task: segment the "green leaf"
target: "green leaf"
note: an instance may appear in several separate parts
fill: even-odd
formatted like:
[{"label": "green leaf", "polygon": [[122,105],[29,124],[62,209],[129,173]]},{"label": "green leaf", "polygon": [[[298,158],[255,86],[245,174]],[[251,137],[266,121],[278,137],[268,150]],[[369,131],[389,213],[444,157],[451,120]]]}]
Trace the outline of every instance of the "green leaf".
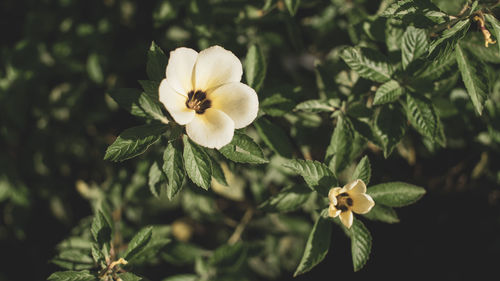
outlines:
[{"label": "green leaf", "polygon": [[185,172],[183,160],[183,153],[179,145],[175,142],[170,142],[164,152],[163,157],[163,166],[162,168],[163,172],[166,176],[168,182],[166,192],[168,200],[172,200],[176,194],[180,191],[183,185],[185,177]]},{"label": "green leaf", "polygon": [[454,51],[456,47],[458,42],[464,37],[468,30],[470,26],[470,20],[466,19],[458,22],[450,28],[445,30],[438,39],[432,42],[429,47],[429,54],[431,54],[431,58],[438,58],[441,56],[446,56]]},{"label": "green leaf", "polygon": [[338,174],[347,167],[348,164],[350,164],[350,155],[353,149],[354,133],[350,127],[350,124],[341,116],[339,116],[336,126],[326,153],[325,160],[328,164],[332,158],[333,164],[333,169],[336,174]]},{"label": "green leaf", "polygon": [[424,14],[432,12],[438,12],[439,10],[434,4],[429,1],[425,0],[401,0],[394,3],[387,8],[381,15],[385,17],[396,17],[400,18],[407,15],[412,14],[418,13],[420,14]]},{"label": "green leaf", "polygon": [[166,261],[175,265],[183,265],[190,264],[194,263],[195,259],[200,256],[207,252],[196,245],[177,241],[173,241],[172,243],[168,244],[162,252],[162,256]]},{"label": "green leaf", "polygon": [[302,102],[297,105],[294,110],[300,110],[302,111],[314,113],[319,112],[332,112],[336,110],[336,107],[334,107],[331,100],[308,100],[303,102]]},{"label": "green leaf", "polygon": [[211,162],[209,157],[206,153],[203,148],[194,143],[193,143],[185,134],[183,138],[184,148],[183,155],[185,168],[188,175],[191,180],[197,185],[201,187],[206,190],[210,187],[212,174],[211,167]]},{"label": "green leaf", "polygon": [[400,96],[404,93],[404,88],[400,86],[398,82],[394,80],[391,80],[381,85],[377,90],[375,94],[373,105],[382,105],[380,104],[390,103],[398,100]]},{"label": "green leaf", "polygon": [[147,60],[146,71],[149,78],[151,80],[160,82],[164,77],[165,79],[166,68],[168,61],[166,56],[159,46],[153,41],[147,54]]},{"label": "green leaf", "polygon": [[136,275],[130,272],[126,272],[118,275],[121,280],[124,281],[146,281],[146,279],[142,277]]},{"label": "green leaf", "polygon": [[87,61],[87,71],[89,76],[91,80],[98,84],[102,83],[104,79],[100,62],[99,61],[99,57],[97,54],[93,53],[88,56]]},{"label": "green leaf", "polygon": [[367,189],[367,193],[372,197],[377,204],[382,204],[391,207],[401,207],[409,205],[414,203],[420,199],[425,193],[425,189],[414,185],[402,182],[390,182],[373,186]]},{"label": "green leaf", "polygon": [[330,245],[332,228],[332,224],[328,218],[324,218],[319,215],[311,231],[305,247],[304,253],[300,262],[294,274],[294,277],[309,271],[322,261],[324,259],[328,252]]},{"label": "green leaf", "polygon": [[99,211],[98,211],[94,217],[92,223],[91,228],[91,232],[95,242],[97,242],[100,249],[105,244],[109,244],[111,240],[111,237],[112,227],[110,223],[105,216],[103,212]]},{"label": "green leaf", "polygon": [[429,44],[427,40],[427,36],[425,30],[416,28],[410,25],[406,30],[403,36],[401,49],[402,55],[402,65],[405,70],[409,63],[420,57],[426,53],[429,47]]},{"label": "green leaf", "polygon": [[478,36],[469,36],[467,37],[459,43],[462,47],[468,50],[470,54],[472,54],[479,59],[483,61],[496,64],[500,64],[500,54],[498,50],[492,47],[485,47],[482,41],[482,36],[476,35]]},{"label": "green leaf", "polygon": [[500,42],[499,44],[500,36],[500,21],[497,20],[493,15],[489,14],[484,14],[484,17],[487,22],[490,23],[493,28],[493,34],[497,42],[497,44],[496,42],[500,52]]},{"label": "green leaf", "polygon": [[288,11],[292,17],[293,16],[296,14],[296,13],[300,4],[300,0],[286,0],[284,1]]},{"label": "green leaf", "polygon": [[196,281],[198,280],[198,276],[193,274],[179,274],[181,275],[176,275],[168,277],[169,278],[162,279],[162,281]]},{"label": "green leaf", "polygon": [[154,143],[159,140],[161,135],[166,131],[166,125],[154,123],[130,128],[122,132],[114,142],[107,148],[104,160],[117,161],[123,161],[137,156],[143,153]]},{"label": "green leaf", "polygon": [[407,117],[410,122],[413,126],[419,133],[432,139],[439,144],[444,147],[446,143],[446,141],[441,122],[433,105],[432,102],[424,97],[407,95]]},{"label": "green leaf", "polygon": [[349,115],[347,119],[350,123],[355,132],[356,132],[366,140],[371,142],[381,147],[382,147],[382,145],[380,141],[376,135],[373,129],[371,124],[350,116]]},{"label": "green leaf", "polygon": [[154,119],[158,120],[164,123],[168,123],[167,118],[163,114],[161,109],[163,106],[158,99],[158,94],[155,98],[141,91],[136,89],[124,88],[120,88],[109,91],[109,95],[123,108],[128,111],[133,115],[143,118]]},{"label": "green leaf", "polygon": [[359,271],[366,263],[368,261],[371,250],[372,243],[372,239],[371,235],[369,231],[359,219],[354,219],[353,224],[349,230],[350,234],[351,242],[351,249],[354,271]]},{"label": "green leaf", "polygon": [[284,189],[277,194],[268,199],[259,205],[259,208],[267,212],[286,212],[293,211],[301,207],[308,199],[310,197],[311,191],[310,189],[300,185],[294,185]]},{"label": "green leaf", "polygon": [[259,46],[254,44],[248,50],[245,61],[245,74],[246,80],[249,86],[258,92],[262,86],[264,80],[266,75],[266,71],[267,67],[266,63],[265,58]]},{"label": "green leaf", "polygon": [[218,150],[223,156],[232,161],[240,163],[244,163],[259,164],[268,163],[268,161],[265,157],[260,146],[253,141],[253,139],[243,133],[235,131],[232,141],[227,145]]},{"label": "green leaf", "polygon": [[227,186],[228,186],[224,173],[221,166],[217,160],[216,158],[210,157],[211,158],[212,176],[216,181],[222,185]]},{"label": "green leaf", "polygon": [[359,179],[363,180],[363,181],[368,187],[371,177],[371,167],[368,156],[364,156],[357,165],[355,170],[351,177],[351,181],[353,181]]},{"label": "green leaf", "polygon": [[260,104],[260,109],[270,116],[277,117],[282,116],[292,111],[295,105],[293,101],[289,99],[284,97],[278,93],[264,99]]},{"label": "green leaf", "polygon": [[458,65],[463,81],[477,113],[481,116],[484,104],[484,102],[487,100],[489,91],[487,81],[488,83],[488,76],[486,72],[486,67],[482,61],[475,59],[470,59],[470,56],[462,48],[459,44],[456,48],[456,57]]},{"label": "green leaf", "polygon": [[84,251],[75,249],[67,249],[58,253],[51,261],[53,263],[65,269],[72,270],[79,270],[90,269],[95,267],[94,260],[88,255],[88,251]]},{"label": "green leaf", "polygon": [[124,255],[124,259],[130,262],[132,260],[144,249],[151,239],[153,227],[148,227],[141,229],[132,239],[128,245],[127,250]]},{"label": "green leaf", "polygon": [[50,275],[47,280],[50,281],[97,281],[98,279],[88,271],[84,270],[85,271],[64,271],[56,272]]},{"label": "green leaf", "polygon": [[106,266],[106,261],[104,253],[102,252],[97,243],[92,243],[91,253],[93,258],[94,262],[102,268],[105,268]]},{"label": "green leaf", "polygon": [[146,80],[140,80],[138,81],[146,94],[155,100],[159,100],[159,88],[160,82],[156,81]]},{"label": "green leaf", "polygon": [[387,223],[398,223],[399,219],[396,212],[393,208],[378,203],[367,213],[362,215],[366,218],[371,220],[375,220]]},{"label": "green leaf", "polygon": [[386,58],[376,50],[365,48],[360,48],[348,47],[341,52],[341,57],[349,67],[358,73],[361,77],[382,83],[386,82],[390,80],[393,73],[393,69]]},{"label": "green leaf", "polygon": [[160,168],[157,162],[153,162],[149,170],[148,177],[148,183],[151,193],[157,198],[159,198],[161,193],[161,185],[165,182],[166,178],[164,174]]},{"label": "green leaf", "polygon": [[331,170],[324,164],[317,161],[306,160],[298,159],[294,159],[286,162],[282,165],[292,170],[303,177],[308,186],[312,189],[316,191],[324,196],[328,196],[329,189],[338,185],[337,179]]},{"label": "green leaf", "polygon": [[280,127],[272,123],[264,117],[262,117],[255,121],[254,124],[255,128],[266,145],[278,154],[286,158],[292,158],[293,149],[290,140],[284,130]]},{"label": "green leaf", "polygon": [[383,106],[375,118],[375,126],[374,130],[379,139],[382,144],[384,152],[384,157],[386,158],[390,155],[394,148],[399,142],[405,134],[406,130],[407,123],[407,119],[402,109],[399,105],[395,104]]},{"label": "green leaf", "polygon": [[[421,78],[425,80],[434,80],[438,79],[446,73],[451,71],[455,72],[456,68],[454,67],[456,63],[456,59],[454,53],[453,52],[437,56],[433,60],[425,59],[417,60],[423,62],[423,65],[411,64],[406,70],[411,77],[416,77]],[[412,69],[412,66],[417,66],[417,69]]]},{"label": "green leaf", "polygon": [[240,242],[235,244],[231,245],[226,244],[219,247],[213,252],[212,256],[208,259],[208,264],[215,267],[220,271],[222,269],[226,271],[234,271],[241,267],[245,260],[247,256],[247,249],[243,243]]}]

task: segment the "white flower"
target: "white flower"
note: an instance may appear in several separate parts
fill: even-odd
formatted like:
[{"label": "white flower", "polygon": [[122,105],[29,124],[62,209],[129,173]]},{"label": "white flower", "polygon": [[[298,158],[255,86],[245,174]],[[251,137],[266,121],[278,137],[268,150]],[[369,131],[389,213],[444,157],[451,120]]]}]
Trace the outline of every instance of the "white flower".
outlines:
[{"label": "white flower", "polygon": [[329,206],[328,215],[334,218],[339,216],[342,223],[348,228],[352,227],[353,219],[352,211],[358,214],[363,214],[368,213],[375,204],[371,196],[366,194],[366,185],[362,180],[358,179],[344,186],[343,188],[337,187],[330,189],[328,196],[330,202]]},{"label": "white flower", "polygon": [[181,125],[186,125],[187,135],[195,142],[202,146],[219,149],[231,141],[235,130],[247,126],[256,118],[258,110],[258,100],[256,92],[248,86],[240,82],[243,73],[241,61],[231,52],[219,46],[213,46],[198,53],[193,49],[182,47],[171,52],[166,71],[166,78],[162,80],[159,89],[159,98],[175,121]]}]

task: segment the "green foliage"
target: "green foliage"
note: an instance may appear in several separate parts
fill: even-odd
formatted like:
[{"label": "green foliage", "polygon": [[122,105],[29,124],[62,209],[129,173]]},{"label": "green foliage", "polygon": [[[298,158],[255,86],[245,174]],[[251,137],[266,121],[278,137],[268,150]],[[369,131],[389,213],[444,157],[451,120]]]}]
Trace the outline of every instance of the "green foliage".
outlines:
[{"label": "green foliage", "polygon": [[361,221],[355,219],[349,231],[349,235],[351,239],[351,249],[354,271],[360,270],[366,263],[368,261],[371,250],[372,244],[372,238],[370,233]]},{"label": "green foliage", "polygon": [[319,215],[312,229],[306,244],[302,258],[294,274],[296,276],[305,273],[309,271],[320,262],[324,259],[329,250],[331,238],[332,226],[331,222]]},{"label": "green foliage", "polygon": [[165,76],[165,71],[168,60],[164,53],[158,45],[154,42],[152,42],[149,50],[147,54],[147,58],[146,71],[148,76],[150,80],[157,81],[161,81]]},{"label": "green foliage", "polygon": [[252,45],[248,50],[246,57],[245,64],[245,75],[248,85],[258,92],[262,86],[264,79],[266,75],[266,71],[267,67],[265,59],[261,49],[256,45]]},{"label": "green foliage", "polygon": [[380,53],[373,49],[365,48],[354,48],[350,47],[343,50],[341,54],[341,57],[346,63],[349,67],[358,73],[361,77],[382,83],[390,80],[393,73],[393,68],[388,62],[386,58]]},{"label": "green foliage", "polygon": [[98,279],[93,275],[92,275],[87,271],[64,271],[62,272],[56,272],[52,274],[51,275],[47,280],[50,281],[97,281]]},{"label": "green foliage", "polygon": [[176,194],[180,191],[183,185],[185,177],[185,173],[183,159],[183,153],[177,142],[170,142],[164,152],[163,157],[163,161],[162,171],[164,172],[168,182],[166,190],[167,199],[172,200]]},{"label": "green foliage", "polygon": [[184,135],[183,140],[184,145],[183,156],[186,170],[187,174],[192,181],[197,185],[207,190],[210,186],[212,174],[211,162],[209,157],[204,150],[204,149],[199,146],[190,140]]},{"label": "green foliage", "polygon": [[378,203],[391,207],[401,207],[409,205],[414,203],[420,199],[425,193],[425,189],[414,185],[402,182],[390,182],[376,185],[368,188],[367,193]]},{"label": "green foliage", "polygon": [[290,160],[285,163],[284,166],[292,170],[296,173],[302,176],[305,181],[310,188],[315,191],[325,196],[327,196],[329,189],[333,187],[337,186],[337,180],[335,176],[331,170],[324,164],[316,161],[312,161],[304,160],[296,159],[298,160]]},{"label": "green foliage", "polygon": [[260,146],[253,141],[253,139],[246,135],[237,131],[236,131],[231,142],[227,145],[221,148],[219,151],[222,154],[228,159],[232,161],[240,163],[263,164],[268,162],[264,155]]}]

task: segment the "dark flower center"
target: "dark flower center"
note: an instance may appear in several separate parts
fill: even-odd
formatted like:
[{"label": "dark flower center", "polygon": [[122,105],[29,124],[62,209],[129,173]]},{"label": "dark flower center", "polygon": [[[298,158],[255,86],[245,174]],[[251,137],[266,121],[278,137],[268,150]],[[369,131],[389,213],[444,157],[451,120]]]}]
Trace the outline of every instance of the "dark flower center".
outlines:
[{"label": "dark flower center", "polygon": [[188,98],[186,102],[186,104],[187,108],[192,109],[198,114],[202,114],[206,111],[205,110],[211,107],[211,101],[207,99],[206,98],[206,93],[202,91],[199,90],[195,91],[190,91],[188,94]]},{"label": "dark flower center", "polygon": [[337,204],[335,207],[343,212],[348,210],[353,204],[353,200],[349,196],[347,193],[342,193],[337,196]]}]

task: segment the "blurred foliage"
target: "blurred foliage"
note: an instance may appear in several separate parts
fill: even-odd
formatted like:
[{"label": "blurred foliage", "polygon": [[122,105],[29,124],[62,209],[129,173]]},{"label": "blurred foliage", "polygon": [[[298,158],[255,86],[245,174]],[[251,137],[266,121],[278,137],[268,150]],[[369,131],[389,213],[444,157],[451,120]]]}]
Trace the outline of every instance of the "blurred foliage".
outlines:
[{"label": "blurred foliage", "polygon": [[[0,280],[81,280],[114,279],[133,280],[285,280],[311,269],[326,256],[330,242],[335,250],[315,269],[296,280],[310,280],[337,271],[340,277],[364,266],[373,244],[375,254],[358,276],[388,276],[398,268],[454,279],[491,273],[500,252],[499,225],[500,179],[500,115],[499,42],[484,48],[484,38],[475,15],[483,16],[494,41],[500,39],[496,1],[324,0],[168,0],[146,1],[122,0],[5,0],[0,2],[2,41],[0,48],[0,175]],[[244,60],[245,82],[257,89],[261,106],[258,121],[235,137],[233,146],[250,141],[251,160],[228,154],[229,148],[199,152],[216,168],[197,183],[190,175],[163,177],[164,162],[189,141],[176,141],[183,130],[170,125],[158,129],[165,134],[145,146],[139,157],[118,163],[103,160],[107,147],[114,143],[120,133],[133,127],[155,126],[168,114],[162,107],[130,115],[115,96],[122,88],[154,93],[159,77],[151,61],[165,64],[170,51],[183,45],[198,50],[220,44]],[[321,212],[329,204],[324,196],[330,187],[344,184],[355,178],[363,178],[377,204],[371,213],[357,217],[351,231],[335,224]],[[399,256],[399,264],[384,264],[383,253],[407,254],[396,249],[404,244],[415,244],[412,263]],[[422,196],[422,191],[400,181],[425,186],[430,200],[396,213],[395,208],[412,203]],[[401,229],[376,222],[396,223],[401,219],[412,234],[399,244]],[[458,248],[475,261],[453,257]],[[384,197],[384,190],[395,191],[393,185],[399,188],[394,196]],[[19,265],[29,265],[30,270],[18,271]],[[168,165],[182,169],[178,161]],[[175,191],[170,179],[177,177]],[[163,49],[166,54],[150,57]]]}]

